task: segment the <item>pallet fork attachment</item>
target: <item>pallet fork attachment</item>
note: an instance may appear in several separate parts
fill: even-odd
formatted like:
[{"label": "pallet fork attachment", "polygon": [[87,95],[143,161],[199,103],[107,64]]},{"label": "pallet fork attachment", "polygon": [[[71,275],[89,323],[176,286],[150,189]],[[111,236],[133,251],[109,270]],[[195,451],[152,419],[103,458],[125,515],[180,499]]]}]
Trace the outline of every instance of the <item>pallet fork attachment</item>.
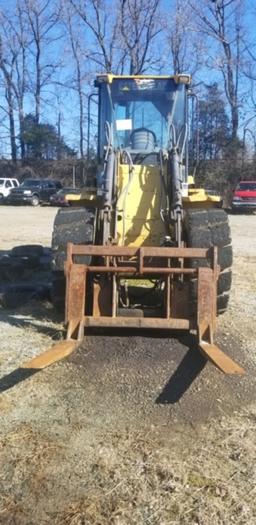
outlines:
[{"label": "pallet fork attachment", "polygon": [[67,339],[59,342],[55,344],[50,348],[38,356],[23,364],[21,368],[37,370],[43,369],[67,357],[77,348],[79,344],[78,340],[71,339]]},{"label": "pallet fork attachment", "polygon": [[218,347],[213,342],[214,333],[216,321],[216,281],[212,280],[209,272],[210,268],[198,268],[198,300],[197,309],[198,343],[201,353],[217,367],[221,371],[226,374],[245,374],[244,369],[233,360]]},{"label": "pallet fork attachment", "polygon": [[[23,365],[23,368],[42,369],[68,356],[78,347],[84,336],[84,331],[87,327],[161,329],[193,330],[197,335],[199,351],[220,370],[226,374],[245,374],[244,369],[229,357],[219,348],[213,342],[216,323],[216,294],[219,269],[217,262],[217,247],[207,249],[195,248],[157,248],[145,247],[135,248],[116,246],[75,245],[68,242],[67,259],[65,267],[66,279],[66,311],[67,337],[65,341],[59,342],[42,354]],[[126,277],[134,279],[159,278],[165,281],[165,299],[162,317],[126,317],[118,315],[116,295],[116,280],[122,277]],[[189,295],[189,283],[191,279],[197,279],[197,297],[196,318],[190,314],[188,307]],[[88,275],[97,276],[97,281],[91,286],[92,300],[92,315],[87,315],[86,310]],[[95,264],[91,265],[78,264],[73,261],[73,256],[90,256]],[[205,259],[210,262],[210,267],[191,267],[187,263],[192,260]],[[104,285],[107,281],[107,294]]]}]

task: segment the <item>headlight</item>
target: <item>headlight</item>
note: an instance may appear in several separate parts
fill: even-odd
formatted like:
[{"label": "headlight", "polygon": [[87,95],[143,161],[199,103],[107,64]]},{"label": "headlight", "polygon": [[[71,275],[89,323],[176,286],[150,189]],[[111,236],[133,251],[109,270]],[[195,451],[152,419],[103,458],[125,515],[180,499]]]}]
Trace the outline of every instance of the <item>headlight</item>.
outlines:
[{"label": "headlight", "polygon": [[31,195],[32,191],[31,193],[31,190],[24,190],[23,194],[24,192],[24,195]]},{"label": "headlight", "polygon": [[233,201],[241,201],[242,200],[241,197],[237,196],[234,196],[233,199]]}]

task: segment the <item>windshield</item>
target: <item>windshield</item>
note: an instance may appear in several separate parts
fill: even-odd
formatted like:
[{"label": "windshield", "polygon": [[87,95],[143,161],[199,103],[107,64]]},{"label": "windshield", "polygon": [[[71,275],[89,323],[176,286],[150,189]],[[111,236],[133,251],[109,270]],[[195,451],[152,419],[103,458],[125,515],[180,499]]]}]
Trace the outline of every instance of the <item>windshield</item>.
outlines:
[{"label": "windshield", "polygon": [[245,183],[240,183],[237,188],[237,190],[244,191],[256,191],[256,182],[247,182]]},{"label": "windshield", "polygon": [[134,140],[135,132],[141,131],[151,132],[152,139],[154,147],[159,148],[168,148],[170,137],[171,123],[175,128],[177,138],[184,128],[186,115],[185,98],[185,87],[183,84],[177,85],[173,79],[163,78],[132,78],[126,79],[114,79],[111,85],[103,84],[101,87],[101,115],[100,122],[101,126],[100,135],[100,142],[106,143],[104,126],[106,121],[113,123],[114,135],[114,146],[121,148],[127,148],[138,149],[139,139],[134,146]]},{"label": "windshield", "polygon": [[40,186],[41,182],[40,180],[36,180],[28,179],[24,181],[21,185],[22,188],[31,187],[36,187]]}]

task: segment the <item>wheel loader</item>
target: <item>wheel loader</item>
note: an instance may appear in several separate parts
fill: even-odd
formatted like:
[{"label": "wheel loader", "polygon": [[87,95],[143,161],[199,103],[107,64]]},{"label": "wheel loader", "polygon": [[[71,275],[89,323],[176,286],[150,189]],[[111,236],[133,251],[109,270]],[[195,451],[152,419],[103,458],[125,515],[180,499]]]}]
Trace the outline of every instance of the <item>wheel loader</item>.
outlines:
[{"label": "wheel loader", "polygon": [[71,207],[57,212],[53,234],[53,268],[54,272],[53,301],[57,307],[65,309],[67,332],[66,340],[58,343],[45,353],[23,366],[30,368],[43,368],[73,352],[89,328],[114,329],[129,328],[132,336],[134,330],[157,330],[164,336],[167,330],[184,330],[192,332],[196,336],[198,349],[224,373],[244,373],[243,369],[214,344],[216,317],[227,309],[231,281],[232,250],[228,218],[224,210],[219,207],[219,198],[195,187],[189,164],[189,143],[192,139],[189,123],[189,104],[191,77],[186,74],[170,76],[119,76],[105,74],[97,76],[95,83],[98,99],[98,167],[94,187],[82,189],[80,194],[65,196]]}]

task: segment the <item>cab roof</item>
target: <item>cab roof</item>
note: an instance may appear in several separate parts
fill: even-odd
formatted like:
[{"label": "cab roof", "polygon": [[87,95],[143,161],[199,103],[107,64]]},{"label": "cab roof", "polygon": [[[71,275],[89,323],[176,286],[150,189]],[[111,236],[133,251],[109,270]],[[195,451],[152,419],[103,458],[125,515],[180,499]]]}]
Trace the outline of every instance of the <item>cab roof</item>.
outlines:
[{"label": "cab roof", "polygon": [[182,74],[172,75],[115,75],[111,74],[107,73],[109,74],[97,74],[95,84],[96,86],[102,83],[106,83],[110,84],[116,79],[124,80],[127,79],[172,79],[178,84],[183,84],[190,85],[191,83],[191,75],[186,73]]}]

